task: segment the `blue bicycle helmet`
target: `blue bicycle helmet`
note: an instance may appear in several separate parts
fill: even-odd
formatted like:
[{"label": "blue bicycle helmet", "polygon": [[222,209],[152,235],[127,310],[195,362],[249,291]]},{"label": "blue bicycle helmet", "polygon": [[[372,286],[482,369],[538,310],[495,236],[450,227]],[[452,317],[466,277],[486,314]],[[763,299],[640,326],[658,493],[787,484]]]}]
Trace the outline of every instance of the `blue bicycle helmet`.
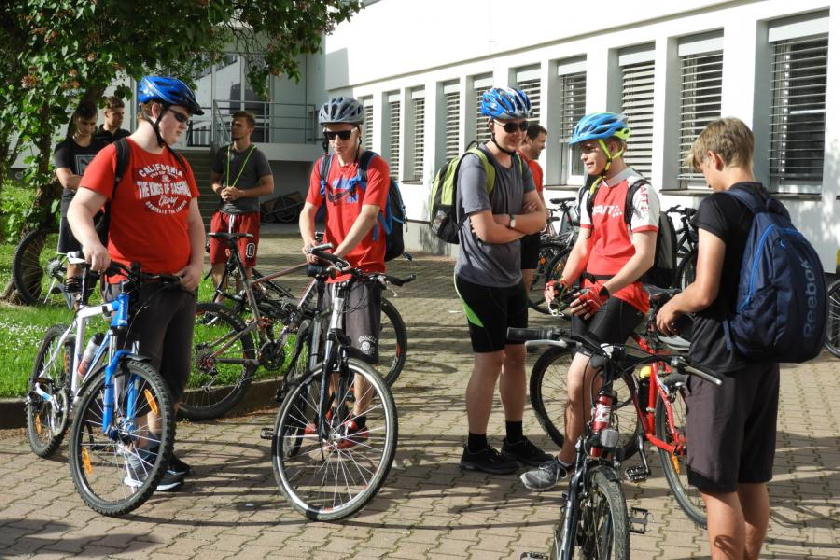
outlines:
[{"label": "blue bicycle helmet", "polygon": [[625,142],[629,139],[631,131],[626,122],[626,117],[620,114],[609,112],[598,112],[588,114],[581,118],[574,129],[572,137],[569,143],[573,145],[582,142],[592,140],[606,140],[612,138],[617,138]]},{"label": "blue bicycle helmet", "polygon": [[181,81],[172,77],[160,76],[145,76],[140,81],[138,87],[139,91],[138,96],[138,101],[144,103],[154,100],[159,100],[168,105],[177,105],[185,107],[192,114],[202,116],[203,112],[197,102],[195,95],[191,89]]},{"label": "blue bicycle helmet", "polygon": [[323,104],[319,112],[319,121],[321,125],[332,124],[346,124],[359,125],[364,124],[364,106],[357,100],[350,97],[335,97]]},{"label": "blue bicycle helmet", "polygon": [[493,119],[517,119],[526,118],[530,115],[532,107],[531,101],[525,93],[515,88],[507,87],[495,87],[483,93],[480,106],[480,113]]}]

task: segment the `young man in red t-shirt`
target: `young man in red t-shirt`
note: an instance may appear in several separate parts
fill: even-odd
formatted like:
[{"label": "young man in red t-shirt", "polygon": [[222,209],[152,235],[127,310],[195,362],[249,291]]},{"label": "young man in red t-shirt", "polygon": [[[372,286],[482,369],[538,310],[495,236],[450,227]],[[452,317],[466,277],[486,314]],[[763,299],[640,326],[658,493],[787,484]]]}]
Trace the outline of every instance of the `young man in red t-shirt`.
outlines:
[{"label": "young man in red t-shirt", "polygon": [[[179,139],[188,126],[191,115],[202,113],[193,93],[182,81],[170,77],[146,76],[139,83],[140,125],[128,138],[129,162],[122,180],[115,188],[116,149],[114,144],[107,145],[88,166],[68,212],[68,219],[74,234],[82,245],[86,260],[93,270],[103,272],[113,260],[128,265],[137,262],[145,273],[177,275],[181,280],[182,290],[159,290],[153,285],[141,286],[139,297],[143,307],[133,316],[126,343],[138,342],[140,354],[149,358],[166,382],[174,403],[179,403],[190,374],[193,331],[195,316],[196,290],[202,274],[205,239],[204,227],[197,203],[198,191],[191,168],[185,160],[177,158],[167,147]],[[191,468],[173,455],[167,473],[158,485],[157,490],[169,490],[180,486]],[[93,216],[109,199],[112,213],[107,249],[100,241],[93,223]],[[131,487],[143,485],[138,474],[128,472],[124,482]],[[118,282],[107,289],[112,297],[121,286]]]},{"label": "young man in red t-shirt", "polygon": [[[585,270],[587,274],[571,305],[573,333],[588,336],[602,343],[623,344],[643,318],[649,307],[649,299],[639,278],[653,265],[658,227],[659,202],[656,192],[645,184],[635,192],[632,202],[632,214],[628,221],[624,215],[629,186],[642,178],[624,163],[622,155],[626,149],[630,130],[623,115],[612,113],[592,113],[583,117],[575,127],[571,144],[581,144],[581,157],[588,175],[599,177],[581,201],[581,226],[579,234],[559,280],[546,286],[546,298],[550,301],[567,293]],[[548,490],[567,474],[574,460],[575,446],[586,419],[580,412],[590,410],[588,388],[596,370],[589,366],[589,355],[580,349],[574,356],[567,377],[567,401],[565,415],[565,438],[559,456],[522,476],[523,485],[532,490]],[[587,202],[589,197],[594,197],[590,216]]]},{"label": "young man in red t-shirt", "polygon": [[[537,194],[545,207],[545,200],[543,192],[544,173],[537,160],[545,148],[547,137],[547,129],[539,124],[533,123],[528,126],[518,153],[528,165],[532,175]],[[520,241],[521,247],[520,251],[522,280],[529,297],[535,271],[538,265],[541,234],[540,232],[523,237]]]},{"label": "young man in red t-shirt", "polygon": [[[367,182],[363,189],[356,180],[359,172],[359,159],[364,151],[362,144],[362,128],[364,121],[364,107],[358,100],[345,97],[331,98],[322,107],[318,116],[326,138],[334,152],[326,177],[321,176],[321,158],[317,161],[311,174],[307,198],[299,219],[304,252],[311,263],[317,263],[317,258],[307,253],[308,249],[315,245],[315,217],[321,207],[325,208],[324,241],[335,245],[334,254],[343,258],[351,265],[367,272],[385,272],[385,236],[381,228],[375,228],[380,212],[385,212],[390,185],[390,173],[388,164],[380,155],[374,155],[367,168]],[[354,282],[348,296],[345,329],[350,341],[354,356],[370,364],[378,364],[378,342],[381,301],[381,287],[376,283]],[[364,415],[349,421],[348,433],[360,434],[355,438],[347,438],[347,442],[357,443],[366,435]],[[365,395],[362,378],[357,378],[354,388],[357,395]],[[353,411],[358,415],[365,407],[364,399],[357,398]]]}]

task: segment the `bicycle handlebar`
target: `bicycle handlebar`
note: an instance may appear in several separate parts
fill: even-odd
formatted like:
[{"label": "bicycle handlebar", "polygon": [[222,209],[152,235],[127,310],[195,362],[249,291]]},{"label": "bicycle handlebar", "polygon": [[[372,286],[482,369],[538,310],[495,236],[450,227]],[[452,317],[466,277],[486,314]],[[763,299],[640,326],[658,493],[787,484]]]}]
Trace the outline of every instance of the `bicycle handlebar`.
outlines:
[{"label": "bicycle handlebar", "polygon": [[168,274],[152,274],[141,271],[139,263],[132,263],[130,267],[120,262],[112,261],[104,273],[107,277],[119,274],[125,275],[128,279],[143,282],[151,282],[176,283],[180,285],[181,279],[176,276]]}]

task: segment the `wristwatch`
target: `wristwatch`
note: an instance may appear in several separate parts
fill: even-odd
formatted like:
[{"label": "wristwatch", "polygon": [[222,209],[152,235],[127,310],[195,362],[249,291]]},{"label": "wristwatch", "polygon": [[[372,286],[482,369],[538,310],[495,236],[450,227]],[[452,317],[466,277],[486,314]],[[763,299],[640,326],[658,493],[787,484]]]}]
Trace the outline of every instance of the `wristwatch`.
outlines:
[{"label": "wristwatch", "polygon": [[509,214],[510,221],[508,227],[512,229],[515,229],[516,223],[516,219],[514,214]]}]

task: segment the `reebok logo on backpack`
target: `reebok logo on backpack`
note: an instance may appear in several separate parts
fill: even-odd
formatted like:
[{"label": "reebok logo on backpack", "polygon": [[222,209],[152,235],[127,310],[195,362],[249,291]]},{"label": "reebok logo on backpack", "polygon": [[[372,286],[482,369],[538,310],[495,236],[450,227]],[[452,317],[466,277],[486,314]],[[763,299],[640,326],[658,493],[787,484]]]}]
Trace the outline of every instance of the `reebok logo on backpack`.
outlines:
[{"label": "reebok logo on backpack", "polygon": [[[473,140],[465,153],[451,159],[436,172],[432,187],[429,206],[430,210],[430,226],[435,236],[448,243],[459,244],[459,233],[463,220],[458,221],[456,204],[457,198],[457,182],[463,156],[467,154],[473,154],[478,157],[485,171],[487,192],[491,193],[495,183],[495,168],[489,158],[488,154],[477,147]],[[523,164],[517,153],[514,157],[519,163],[520,173],[522,173]]]},{"label": "reebok logo on backpack", "polygon": [[827,317],[827,295],[824,271],[818,255],[806,238],[793,225],[782,203],[763,192],[759,195],[739,188],[724,192],[736,198],[755,214],[744,250],[734,317],[724,324],[728,345],[749,360],[759,362],[801,363],[816,357],[824,346]]},{"label": "reebok logo on backpack", "polygon": [[[377,240],[381,231],[385,231],[385,242],[386,246],[384,259],[387,263],[405,252],[404,237],[403,229],[406,222],[406,208],[397,182],[391,178],[386,206],[386,212],[379,211],[377,221],[373,229],[373,239]],[[355,184],[365,192],[367,184],[367,170],[371,160],[376,154],[371,151],[364,151],[359,158],[358,176]],[[326,197],[327,176],[333,160],[334,154],[327,154],[322,157],[320,166],[321,188],[321,196]],[[323,219],[326,205],[322,204],[315,221]]]}]

